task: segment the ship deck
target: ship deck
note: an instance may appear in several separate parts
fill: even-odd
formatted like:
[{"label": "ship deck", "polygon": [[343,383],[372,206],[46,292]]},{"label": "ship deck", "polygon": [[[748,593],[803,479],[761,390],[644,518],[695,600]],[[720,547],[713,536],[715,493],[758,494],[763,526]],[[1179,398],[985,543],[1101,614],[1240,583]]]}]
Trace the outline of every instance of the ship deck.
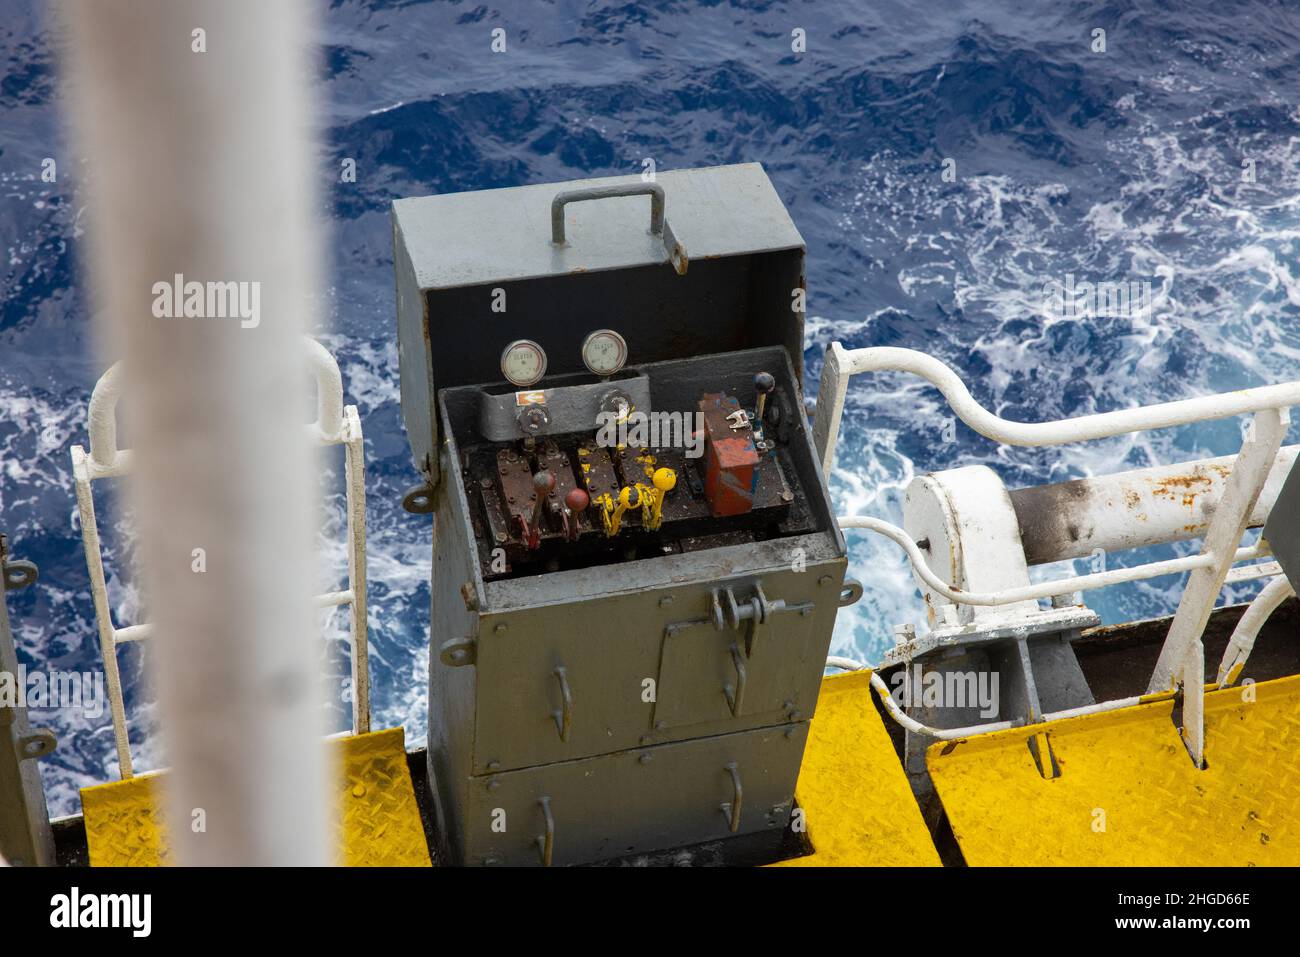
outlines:
[{"label": "ship deck", "polygon": [[[724,840],[607,861],[602,866],[749,866],[775,864],[841,865],[926,864],[962,865],[998,842],[983,832],[981,844],[968,834],[959,842],[949,813],[935,792],[923,790],[918,804],[907,791],[902,762],[904,730],[888,717],[859,674],[826,678],[796,797],[808,814],[808,828]],[[1073,647],[1096,700],[1109,700],[1143,693],[1171,620],[1164,618],[1088,630]],[[1259,683],[1300,673],[1300,601],[1292,597],[1279,608],[1260,631],[1246,676]],[[425,750],[417,748],[404,752],[430,862],[441,865]],[[84,817],[78,814],[53,821],[59,864],[82,867],[91,863]],[[1211,680],[1244,605],[1216,609],[1204,635],[1207,682]],[[1268,822],[1273,829],[1295,830],[1291,820]],[[846,748],[855,722],[867,725]],[[968,807],[953,816],[968,818]],[[940,791],[960,794],[940,783]],[[1086,861],[1057,860],[1061,865]],[[358,857],[348,863],[369,863]],[[884,731],[875,732],[875,719]]]}]

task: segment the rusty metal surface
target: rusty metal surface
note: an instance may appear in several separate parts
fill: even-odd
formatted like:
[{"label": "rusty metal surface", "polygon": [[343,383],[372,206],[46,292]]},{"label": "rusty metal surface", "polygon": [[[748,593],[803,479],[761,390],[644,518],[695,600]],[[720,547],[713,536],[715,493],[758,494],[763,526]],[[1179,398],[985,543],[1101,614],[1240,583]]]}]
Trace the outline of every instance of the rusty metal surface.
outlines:
[{"label": "rusty metal surface", "polygon": [[704,491],[714,515],[719,517],[743,514],[753,509],[756,484],[756,470],[759,460],[752,429],[745,411],[734,396],[723,393],[707,393],[700,399],[699,408],[703,418],[706,445]]},{"label": "rusty metal surface", "polygon": [[[1222,457],[1012,490],[1009,494],[1019,523],[1022,543],[1030,565],[1090,555],[1096,549],[1113,551],[1161,542],[1190,540],[1204,535],[1237,456]],[[1300,445],[1281,449],[1251,515],[1249,527],[1263,526],[1300,451]]]}]

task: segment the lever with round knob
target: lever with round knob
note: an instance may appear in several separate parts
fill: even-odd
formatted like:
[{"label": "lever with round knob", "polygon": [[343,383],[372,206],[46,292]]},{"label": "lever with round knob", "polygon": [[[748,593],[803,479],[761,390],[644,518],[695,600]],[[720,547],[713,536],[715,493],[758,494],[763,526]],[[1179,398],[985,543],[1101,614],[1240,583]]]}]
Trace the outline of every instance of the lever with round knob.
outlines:
[{"label": "lever with round knob", "polygon": [[763,449],[770,448],[763,435],[766,409],[768,397],[776,388],[776,381],[774,376],[766,371],[760,371],[754,377],[754,387],[757,395],[754,428],[757,434],[759,447]]}]

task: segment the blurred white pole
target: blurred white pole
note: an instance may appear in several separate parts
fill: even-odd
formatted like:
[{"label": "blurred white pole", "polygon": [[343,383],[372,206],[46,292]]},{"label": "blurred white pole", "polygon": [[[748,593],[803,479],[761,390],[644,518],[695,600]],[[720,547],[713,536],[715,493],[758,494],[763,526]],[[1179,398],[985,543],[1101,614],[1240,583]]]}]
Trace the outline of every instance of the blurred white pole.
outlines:
[{"label": "blurred white pole", "polygon": [[[313,457],[304,426],[310,383],[301,345],[317,290],[310,99],[309,10],[301,0],[65,0],[65,67],[71,82],[72,124],[88,172],[92,267],[106,322],[98,331],[104,363],[124,357],[123,402],[137,467],[127,486],[138,514],[144,583],[157,635],[152,647],[168,779],[168,829],[178,864],[331,864],[331,777],[324,750],[318,639],[312,613]],[[213,300],[203,299],[204,317],[158,318],[156,283],[174,284],[178,275],[190,283],[257,283],[256,315],[216,318]]]}]

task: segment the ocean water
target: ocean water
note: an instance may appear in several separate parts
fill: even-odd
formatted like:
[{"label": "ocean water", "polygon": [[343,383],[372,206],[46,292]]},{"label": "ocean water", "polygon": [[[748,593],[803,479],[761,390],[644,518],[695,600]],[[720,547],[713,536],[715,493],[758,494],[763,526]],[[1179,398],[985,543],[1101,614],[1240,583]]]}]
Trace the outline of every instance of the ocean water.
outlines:
[{"label": "ocean water", "polygon": [[[761,161],[807,242],[809,303],[805,356],[812,393],[828,342],[926,350],[958,369],[981,404],[1012,420],[1039,421],[1281,381],[1300,373],[1300,9],[1280,0],[1087,3],[1036,0],[949,2],[463,3],[333,2],[320,18],[321,183],[332,233],[322,338],[340,361],[349,402],[358,404],[366,432],[373,708],[377,726],[404,723],[411,744],[425,735],[429,526],[399,509],[402,490],[416,481],[400,419],[388,205],[396,197],[640,172],[647,157],[660,169]],[[68,449],[86,440],[85,406],[101,367],[89,349],[93,306],[82,284],[84,214],[78,190],[89,166],[66,147],[52,23],[45,7],[0,0],[0,524],[17,554],[41,566],[40,584],[8,598],[23,661],[66,670],[98,670],[100,658],[74,506]],[[956,424],[935,389],[901,375],[855,379],[831,487],[839,512],[900,520],[903,489],[921,472],[983,462],[1014,486],[1235,452],[1242,436],[1235,420],[1043,451],[1003,448]],[[922,620],[907,562],[891,543],[852,532],[852,573],[866,585],[864,599],[841,616],[832,651],[874,661],[888,644],[893,623]],[[77,811],[76,788],[116,776],[109,717],[49,710],[32,716],[60,733],[60,750],[42,765],[53,814]],[[1123,315],[1059,316],[1046,307],[1045,286],[1073,281],[1148,283],[1150,307]],[[115,614],[122,625],[144,615],[129,572],[129,522],[105,485],[96,488]],[[136,766],[162,764],[143,647],[121,652]],[[1176,577],[1089,594],[1089,602],[1110,622],[1170,613],[1182,582]],[[345,568],[340,463],[332,462],[321,541],[336,579]],[[327,668],[345,668],[346,628],[338,618],[325,622]],[[1112,563],[1169,557],[1192,544],[1112,559]],[[339,162],[356,160],[357,183],[338,183]],[[41,181],[43,158],[57,158],[58,182]],[[505,30],[506,52],[491,52],[492,30]],[[1225,601],[1250,598],[1250,584],[1226,590]],[[804,31],[806,52],[793,51],[794,31]]]}]

